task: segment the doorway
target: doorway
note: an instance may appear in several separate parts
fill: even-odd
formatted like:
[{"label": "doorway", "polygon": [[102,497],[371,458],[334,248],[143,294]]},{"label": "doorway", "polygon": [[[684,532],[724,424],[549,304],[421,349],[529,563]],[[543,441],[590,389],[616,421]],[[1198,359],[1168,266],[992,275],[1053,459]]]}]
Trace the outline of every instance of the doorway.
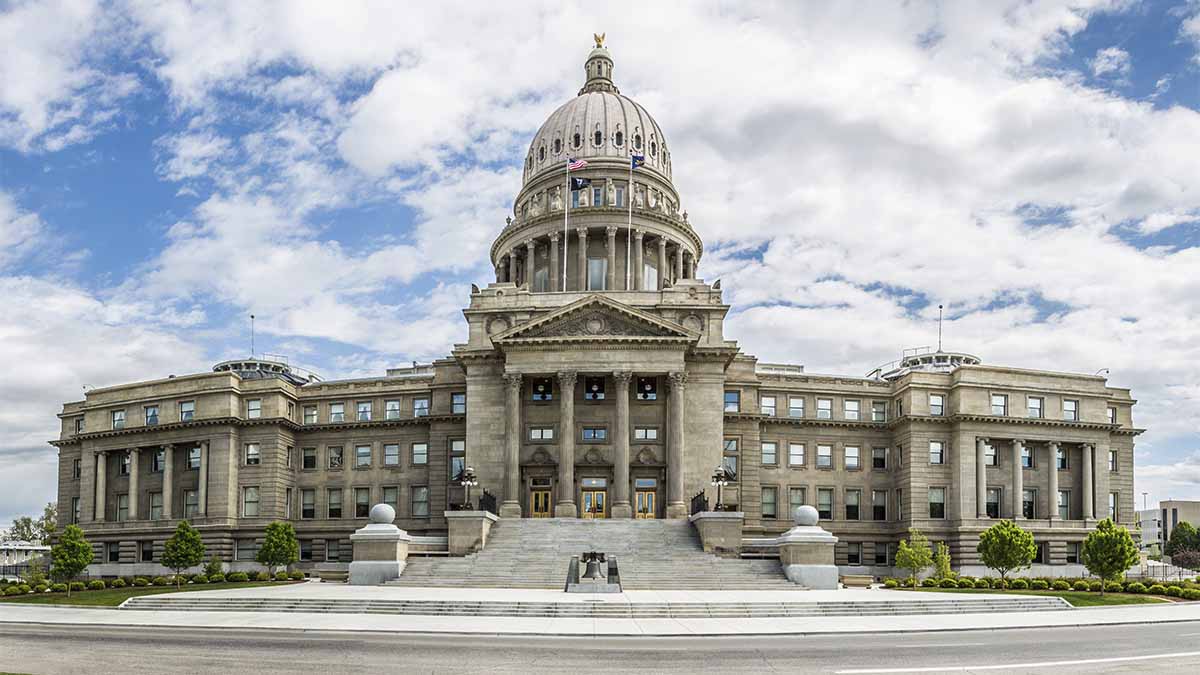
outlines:
[{"label": "doorway", "polygon": [[650,478],[637,478],[635,482],[635,503],[634,515],[635,519],[657,519],[657,480]]},{"label": "doorway", "polygon": [[531,492],[531,517],[536,518],[549,518],[551,515],[550,505],[551,499],[551,491],[548,489],[536,489]]},{"label": "doorway", "polygon": [[582,493],[582,517],[586,519],[602,519],[607,518],[607,513],[606,490],[584,489]]}]

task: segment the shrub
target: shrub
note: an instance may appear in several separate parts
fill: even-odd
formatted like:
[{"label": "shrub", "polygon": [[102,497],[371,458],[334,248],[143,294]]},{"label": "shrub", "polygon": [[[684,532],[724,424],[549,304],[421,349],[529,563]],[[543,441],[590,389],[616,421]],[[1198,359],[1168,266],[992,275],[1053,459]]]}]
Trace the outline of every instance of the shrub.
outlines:
[{"label": "shrub", "polygon": [[1107,592],[1114,592],[1119,593],[1124,591],[1124,586],[1119,582],[1112,581],[1104,583],[1104,590]]},{"label": "shrub", "polygon": [[994,589],[1003,590],[1009,588],[1009,583],[1006,579],[1003,578],[993,579],[990,586]]},{"label": "shrub", "polygon": [[261,571],[256,574],[255,579],[260,582],[269,581],[271,580],[271,575],[264,571]]},{"label": "shrub", "polygon": [[209,583],[209,578],[205,575],[201,574],[197,574],[192,577],[192,583],[197,584],[205,584]]},{"label": "shrub", "polygon": [[153,578],[152,583],[155,586],[165,586],[170,583],[166,577],[162,576],[157,576]]},{"label": "shrub", "polygon": [[901,586],[905,588],[911,588],[915,586],[914,580],[911,578],[905,578],[901,580]]},{"label": "shrub", "polygon": [[1152,594],[1158,595],[1162,595],[1166,593],[1167,589],[1161,584],[1153,584],[1147,589],[1147,593]]},{"label": "shrub", "polygon": [[297,580],[297,581],[305,579],[305,574],[301,571],[297,570],[293,571],[288,575],[291,580]]},{"label": "shrub", "polygon": [[113,588],[124,588],[126,585],[126,581],[121,578],[116,578],[111,582],[110,587]]},{"label": "shrub", "polygon": [[1077,591],[1086,591],[1090,590],[1090,585],[1088,581],[1084,580],[1076,580],[1073,585],[1073,589]]},{"label": "shrub", "polygon": [[1182,597],[1183,599],[1195,601],[1196,600],[1200,600],[1200,589],[1189,588],[1182,591]]},{"label": "shrub", "polygon": [[86,586],[84,582],[80,581],[73,581],[69,583],[69,590],[72,592],[78,591],[82,591],[86,590]]},{"label": "shrub", "polygon": [[1146,592],[1146,587],[1143,583],[1139,582],[1132,582],[1126,586],[1126,592],[1138,594],[1142,594]]},{"label": "shrub", "polygon": [[937,587],[938,583],[935,579],[931,578],[927,578],[921,581],[921,587]]},{"label": "shrub", "polygon": [[966,589],[975,587],[976,582],[971,579],[959,579],[957,585],[958,588]]},{"label": "shrub", "polygon": [[221,583],[225,581],[225,575],[222,573],[217,573],[209,576],[208,579],[209,583]]},{"label": "shrub", "polygon": [[985,578],[980,578],[975,580],[974,587],[980,589],[989,589],[990,585],[989,580]]},{"label": "shrub", "polygon": [[67,584],[63,583],[53,583],[50,588],[51,592],[62,593],[67,592],[68,588]]},{"label": "shrub", "polygon": [[884,580],[884,587],[890,589],[895,589],[899,587],[899,583],[896,579],[892,578],[888,578]]},{"label": "shrub", "polygon": [[19,586],[15,585],[10,585],[4,589],[4,596],[13,596],[17,595],[22,594]]},{"label": "shrub", "polygon": [[1027,590],[1029,587],[1029,583],[1026,579],[1020,578],[1010,580],[1009,587],[1014,590]]},{"label": "shrub", "polygon": [[1044,579],[1033,579],[1029,585],[1030,589],[1035,590],[1047,590],[1049,587],[1049,583]]},{"label": "shrub", "polygon": [[974,577],[966,576],[959,576],[958,579],[960,582],[965,580],[971,582],[972,586],[972,588],[975,580],[975,578]]},{"label": "shrub", "polygon": [[102,580],[96,579],[98,580],[93,580],[88,583],[87,586],[89,590],[104,590],[108,585]]},{"label": "shrub", "polygon": [[210,560],[206,565],[203,573],[211,580],[213,576],[220,574],[224,575],[223,563],[220,559],[214,556]]},{"label": "shrub", "polygon": [[1051,585],[1051,589],[1058,591],[1067,591],[1071,589],[1071,585],[1068,581],[1061,579],[1054,581]]},{"label": "shrub", "polygon": [[245,572],[232,572],[227,576],[227,580],[231,582],[245,582],[249,580],[248,574]]},{"label": "shrub", "polygon": [[19,583],[18,586],[22,593],[26,594],[30,593],[32,589],[30,585],[26,583]]},{"label": "shrub", "polygon": [[939,583],[940,588],[957,588],[958,584],[957,580],[950,578],[944,578]]},{"label": "shrub", "polygon": [[274,576],[274,581],[285,581],[289,580],[289,576],[287,571],[281,570],[276,572]]},{"label": "shrub", "polygon": [[46,583],[40,583],[35,585],[34,585],[32,589],[34,593],[44,593],[48,591],[49,587]]},{"label": "shrub", "polygon": [[1094,580],[1089,582],[1089,590],[1097,592],[1103,590],[1104,586],[1104,582],[1100,580]]},{"label": "shrub", "polygon": [[133,581],[133,586],[142,587],[148,586],[150,584],[149,580],[144,577],[136,577]]},{"label": "shrub", "polygon": [[1173,597],[1182,597],[1182,587],[1175,585],[1171,585],[1166,588],[1166,595]]}]

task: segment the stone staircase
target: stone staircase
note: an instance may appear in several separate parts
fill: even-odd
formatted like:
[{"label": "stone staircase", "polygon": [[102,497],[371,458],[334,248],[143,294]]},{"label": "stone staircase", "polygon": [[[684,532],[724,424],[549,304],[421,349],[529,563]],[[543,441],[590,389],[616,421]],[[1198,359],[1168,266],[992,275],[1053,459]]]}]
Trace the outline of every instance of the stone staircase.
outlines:
[{"label": "stone staircase", "polygon": [[404,574],[389,585],[435,587],[563,589],[571,556],[588,551],[600,551],[617,558],[622,590],[804,590],[786,580],[777,559],[748,560],[719,558],[703,551],[692,525],[686,520],[501,519],[493,527],[486,549],[464,557],[440,558],[410,557]]}]

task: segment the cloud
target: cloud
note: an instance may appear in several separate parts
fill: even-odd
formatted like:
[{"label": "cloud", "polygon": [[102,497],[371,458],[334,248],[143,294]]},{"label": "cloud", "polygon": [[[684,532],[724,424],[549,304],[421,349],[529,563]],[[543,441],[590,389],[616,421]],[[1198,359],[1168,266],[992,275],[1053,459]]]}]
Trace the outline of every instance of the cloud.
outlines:
[{"label": "cloud", "polygon": [[[1139,498],[1143,491],[1148,493],[1146,500],[1150,505],[1166,499],[1200,501],[1200,449],[1177,462],[1159,463],[1138,463],[1135,478],[1135,491]],[[1144,502],[1137,498],[1137,505],[1140,509]]]},{"label": "cloud", "polygon": [[1118,47],[1109,47],[1097,51],[1094,57],[1090,62],[1093,76],[1099,78],[1104,77],[1122,79],[1128,76],[1131,71],[1130,53]]},{"label": "cloud", "polygon": [[44,230],[44,226],[37,214],[22,211],[8,193],[0,190],[0,272],[4,271],[7,266],[26,256],[37,248]]}]

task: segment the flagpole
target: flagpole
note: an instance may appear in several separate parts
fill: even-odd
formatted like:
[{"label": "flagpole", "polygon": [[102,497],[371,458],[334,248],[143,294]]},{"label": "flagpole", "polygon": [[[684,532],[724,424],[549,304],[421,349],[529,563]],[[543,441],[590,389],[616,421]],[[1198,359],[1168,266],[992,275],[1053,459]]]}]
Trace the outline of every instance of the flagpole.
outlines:
[{"label": "flagpole", "polygon": [[565,172],[566,176],[564,186],[565,190],[564,197],[564,216],[563,253],[562,291],[566,293],[567,287],[567,267],[569,244],[568,221],[568,217],[570,201],[570,158],[566,158]]},{"label": "flagpole", "polygon": [[627,184],[626,196],[628,204],[627,246],[626,275],[626,290],[631,290],[631,250],[632,228],[633,161],[632,152],[629,161],[629,180]]}]

